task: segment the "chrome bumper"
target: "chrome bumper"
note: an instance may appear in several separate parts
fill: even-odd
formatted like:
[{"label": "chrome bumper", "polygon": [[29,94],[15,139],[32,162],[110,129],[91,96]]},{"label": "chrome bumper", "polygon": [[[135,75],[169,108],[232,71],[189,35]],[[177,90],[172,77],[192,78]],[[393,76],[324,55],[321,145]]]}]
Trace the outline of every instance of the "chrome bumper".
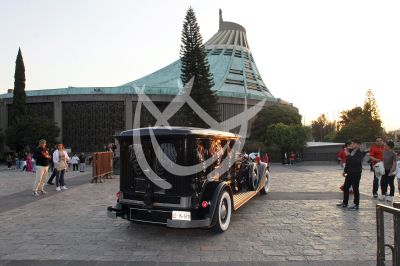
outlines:
[{"label": "chrome bumper", "polygon": [[118,217],[120,217],[124,215],[126,213],[124,212],[120,209],[114,208],[110,206],[108,207],[107,208],[107,215],[109,218],[116,219]]}]

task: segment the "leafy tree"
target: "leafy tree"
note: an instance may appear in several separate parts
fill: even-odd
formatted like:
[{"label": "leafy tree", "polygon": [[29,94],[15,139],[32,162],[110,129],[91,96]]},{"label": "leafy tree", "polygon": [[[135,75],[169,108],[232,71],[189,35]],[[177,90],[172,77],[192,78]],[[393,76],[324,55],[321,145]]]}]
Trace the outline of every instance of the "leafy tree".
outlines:
[{"label": "leafy tree", "polygon": [[306,143],[309,138],[310,134],[310,129],[301,125],[286,125],[282,123],[278,123],[268,126],[265,135],[265,141],[266,145],[274,144],[280,148],[281,152],[290,151],[300,151],[305,147]]},{"label": "leafy tree", "polygon": [[343,111],[341,112],[340,119],[338,123],[339,130],[345,126],[358,119],[363,116],[363,109],[360,107],[359,107],[352,108],[354,109]]},{"label": "leafy tree", "polygon": [[25,69],[21,49],[19,48],[17,57],[16,61],[16,65],[14,78],[15,78],[13,94],[13,107],[11,111],[10,124],[14,123],[26,115],[27,111],[26,104],[25,81],[26,81],[25,76]]},{"label": "leafy tree", "polygon": [[345,111],[341,113],[341,117],[339,123],[340,127],[335,139],[338,141],[345,141],[356,137],[363,141],[374,141],[377,136],[383,136],[385,133],[382,126],[382,122],[379,113],[378,107],[373,94],[371,90],[368,89],[363,107],[356,107],[350,110]]},{"label": "leafy tree", "polygon": [[332,140],[332,134],[334,137],[335,133],[336,123],[335,121],[332,122],[328,120],[324,114],[322,114],[315,120],[311,122],[311,126],[312,136],[315,141],[327,141]]},{"label": "leafy tree", "polygon": [[368,130],[368,126],[363,123],[362,116],[358,118],[353,120],[348,124],[342,127],[337,133],[335,140],[339,142],[345,142],[351,140],[351,139],[356,137],[365,142],[365,138],[363,136],[365,131]]},{"label": "leafy tree", "polygon": [[330,142],[334,142],[334,141],[336,137],[336,131],[334,130],[325,135],[324,141]]},{"label": "leafy tree", "polygon": [[8,127],[6,131],[6,135],[7,145],[12,149],[18,152],[21,152],[25,150],[31,150],[37,146],[38,140],[42,139],[46,139],[49,144],[56,143],[56,140],[60,133],[60,129],[56,126],[54,122],[45,118],[41,117],[31,117],[24,117],[20,119],[13,124]]},{"label": "leafy tree", "polygon": [[262,109],[257,115],[252,125],[251,134],[251,139],[263,141],[264,140],[266,128],[272,124],[281,123],[287,125],[301,125],[301,116],[295,109],[285,105],[272,105]]},{"label": "leafy tree", "polygon": [[[186,13],[182,33],[182,43],[180,51],[181,59],[181,79],[184,84],[188,82],[194,77],[193,86],[190,95],[196,103],[212,117],[219,122],[218,101],[216,94],[211,89],[214,84],[213,81],[213,77],[209,69],[209,64],[206,56],[202,38],[195,14],[191,6]],[[194,111],[186,104],[182,107],[184,119],[182,121],[185,126],[208,127],[206,123],[196,115]]]}]

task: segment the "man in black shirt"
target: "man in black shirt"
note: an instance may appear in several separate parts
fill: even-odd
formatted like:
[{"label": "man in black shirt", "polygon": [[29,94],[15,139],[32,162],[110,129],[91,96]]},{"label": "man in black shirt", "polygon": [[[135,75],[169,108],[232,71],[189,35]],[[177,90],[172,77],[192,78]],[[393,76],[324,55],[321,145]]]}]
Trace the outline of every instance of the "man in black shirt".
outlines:
[{"label": "man in black shirt", "polygon": [[357,139],[353,139],[349,149],[346,149],[345,152],[347,156],[347,160],[346,165],[344,169],[343,176],[345,177],[344,188],[343,202],[336,205],[342,208],[347,208],[348,204],[349,196],[349,189],[351,185],[353,187],[354,197],[354,205],[347,209],[354,210],[359,210],[359,199],[360,201],[359,186],[361,177],[362,169],[362,162],[364,154],[360,149],[361,142]]},{"label": "man in black shirt", "polygon": [[35,159],[36,163],[36,174],[35,181],[33,185],[32,196],[37,196],[41,195],[38,193],[45,194],[46,194],[46,192],[43,188],[46,180],[49,166],[49,163],[51,159],[51,157],[46,147],[46,140],[42,139],[39,141],[39,145],[35,150],[33,154],[33,158]]}]

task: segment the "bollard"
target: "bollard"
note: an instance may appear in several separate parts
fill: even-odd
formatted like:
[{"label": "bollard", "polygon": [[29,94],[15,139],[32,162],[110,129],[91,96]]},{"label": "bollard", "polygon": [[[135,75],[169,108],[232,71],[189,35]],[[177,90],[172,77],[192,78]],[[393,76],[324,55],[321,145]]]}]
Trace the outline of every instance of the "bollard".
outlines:
[{"label": "bollard", "polygon": [[[398,265],[400,262],[400,215],[396,214],[394,216],[394,248],[393,253],[394,251],[393,258],[393,265]],[[400,209],[400,202],[393,202],[393,207],[397,209]]]},{"label": "bollard", "polygon": [[383,210],[380,205],[376,205],[376,214],[377,234],[377,266],[384,266],[385,264],[385,253],[384,226],[384,215]]},{"label": "bollard", "polygon": [[[393,207],[381,204],[376,204],[376,211],[377,233],[377,266],[385,266],[385,247],[389,247],[392,252],[392,259],[393,265],[400,265],[400,202],[394,202]],[[384,227],[384,211],[393,215],[394,235],[394,245],[385,244]]]}]

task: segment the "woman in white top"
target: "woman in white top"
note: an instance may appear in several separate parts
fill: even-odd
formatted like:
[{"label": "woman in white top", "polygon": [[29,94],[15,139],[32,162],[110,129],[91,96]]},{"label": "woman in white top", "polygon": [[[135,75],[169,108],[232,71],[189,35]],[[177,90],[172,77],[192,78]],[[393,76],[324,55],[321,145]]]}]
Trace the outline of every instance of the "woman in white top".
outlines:
[{"label": "woman in white top", "polygon": [[73,166],[73,171],[78,171],[78,168],[79,158],[75,153],[74,155],[71,159],[71,163]]},{"label": "woman in white top", "polygon": [[67,153],[64,149],[64,145],[60,143],[60,144],[57,145],[57,150],[54,151],[53,155],[53,159],[55,170],[56,172],[57,170],[56,179],[56,191],[61,191],[61,189],[65,189],[64,190],[68,189],[65,185],[64,179],[65,171],[68,166],[69,157]]}]

